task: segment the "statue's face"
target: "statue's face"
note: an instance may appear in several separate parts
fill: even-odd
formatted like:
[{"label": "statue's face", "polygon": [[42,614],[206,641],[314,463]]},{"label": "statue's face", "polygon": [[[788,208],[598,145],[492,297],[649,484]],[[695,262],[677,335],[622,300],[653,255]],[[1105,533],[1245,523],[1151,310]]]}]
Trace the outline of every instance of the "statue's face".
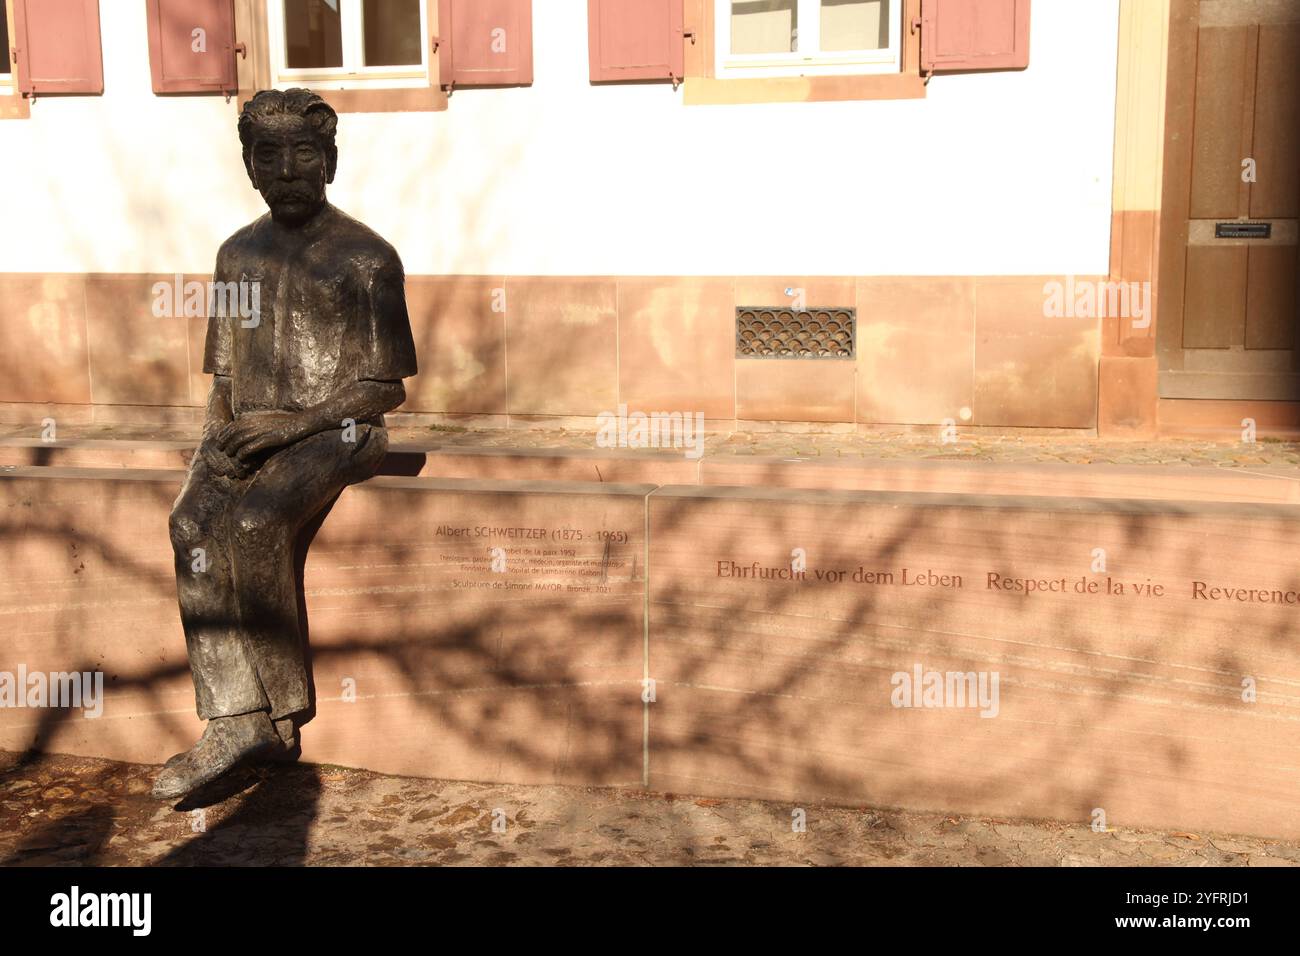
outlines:
[{"label": "statue's face", "polygon": [[306,221],[324,205],[328,170],[327,156],[316,133],[304,118],[290,116],[278,116],[260,125],[249,159],[253,183],[267,203],[275,220],[288,225],[296,225]]}]

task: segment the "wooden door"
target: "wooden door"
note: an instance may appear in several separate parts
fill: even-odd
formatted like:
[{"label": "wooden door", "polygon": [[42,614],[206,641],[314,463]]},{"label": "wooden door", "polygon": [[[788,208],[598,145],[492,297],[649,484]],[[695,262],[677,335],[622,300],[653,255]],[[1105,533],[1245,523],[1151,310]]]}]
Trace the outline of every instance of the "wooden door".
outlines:
[{"label": "wooden door", "polygon": [[1159,393],[1162,398],[1300,400],[1300,243],[1296,242],[1300,207],[1300,0],[1173,0],[1171,27],[1158,319]]}]

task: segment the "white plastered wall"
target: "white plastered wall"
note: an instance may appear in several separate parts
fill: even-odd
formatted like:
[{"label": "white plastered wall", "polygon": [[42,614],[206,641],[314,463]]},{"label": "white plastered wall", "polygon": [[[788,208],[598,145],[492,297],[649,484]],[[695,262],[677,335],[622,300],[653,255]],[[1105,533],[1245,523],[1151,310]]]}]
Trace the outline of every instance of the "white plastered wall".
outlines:
[{"label": "white plastered wall", "polygon": [[[534,0],[535,82],[531,88],[456,91],[445,113],[344,114],[339,127],[340,166],[330,199],[393,241],[411,274],[666,275],[931,275],[1104,274],[1108,269],[1119,0],[1036,0],[1032,9],[1031,66],[1026,71],[936,77],[923,100],[687,107],[667,84],[591,86],[587,79],[586,3],[581,0]],[[222,238],[262,211],[241,166],[233,106],[218,96],[158,97],[151,92],[144,8],[138,0],[101,0],[105,95],[37,99],[30,119],[0,121],[0,152],[9,189],[0,239],[0,272],[204,272]]]}]

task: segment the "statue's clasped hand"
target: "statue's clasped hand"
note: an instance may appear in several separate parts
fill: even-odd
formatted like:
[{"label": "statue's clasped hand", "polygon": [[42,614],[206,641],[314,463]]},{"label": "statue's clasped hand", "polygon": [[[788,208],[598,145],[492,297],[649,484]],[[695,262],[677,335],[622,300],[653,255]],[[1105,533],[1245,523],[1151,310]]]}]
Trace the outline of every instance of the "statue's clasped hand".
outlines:
[{"label": "statue's clasped hand", "polygon": [[214,435],[216,447],[226,455],[243,463],[247,463],[262,453],[292,444],[308,436],[312,431],[299,413],[277,410],[244,412]]},{"label": "statue's clasped hand", "polygon": [[235,458],[230,457],[216,445],[215,437],[203,441],[199,448],[199,453],[213,472],[218,475],[241,480],[248,477],[253,472],[253,467]]}]

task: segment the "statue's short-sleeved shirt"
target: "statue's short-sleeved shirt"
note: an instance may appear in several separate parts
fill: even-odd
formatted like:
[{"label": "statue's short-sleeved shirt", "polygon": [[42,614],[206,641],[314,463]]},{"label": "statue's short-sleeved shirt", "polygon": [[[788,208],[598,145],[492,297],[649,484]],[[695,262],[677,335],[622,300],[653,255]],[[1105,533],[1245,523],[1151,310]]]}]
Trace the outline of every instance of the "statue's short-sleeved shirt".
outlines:
[{"label": "statue's short-sleeved shirt", "polygon": [[[283,228],[267,214],[227,239],[218,252],[203,371],[231,377],[233,412],[272,409],[296,411],[321,403],[356,380],[397,381],[417,373],[415,350],[405,300],[403,267],[393,247],[361,223],[328,205],[315,220],[298,230]],[[244,308],[236,310],[232,291]]]}]

